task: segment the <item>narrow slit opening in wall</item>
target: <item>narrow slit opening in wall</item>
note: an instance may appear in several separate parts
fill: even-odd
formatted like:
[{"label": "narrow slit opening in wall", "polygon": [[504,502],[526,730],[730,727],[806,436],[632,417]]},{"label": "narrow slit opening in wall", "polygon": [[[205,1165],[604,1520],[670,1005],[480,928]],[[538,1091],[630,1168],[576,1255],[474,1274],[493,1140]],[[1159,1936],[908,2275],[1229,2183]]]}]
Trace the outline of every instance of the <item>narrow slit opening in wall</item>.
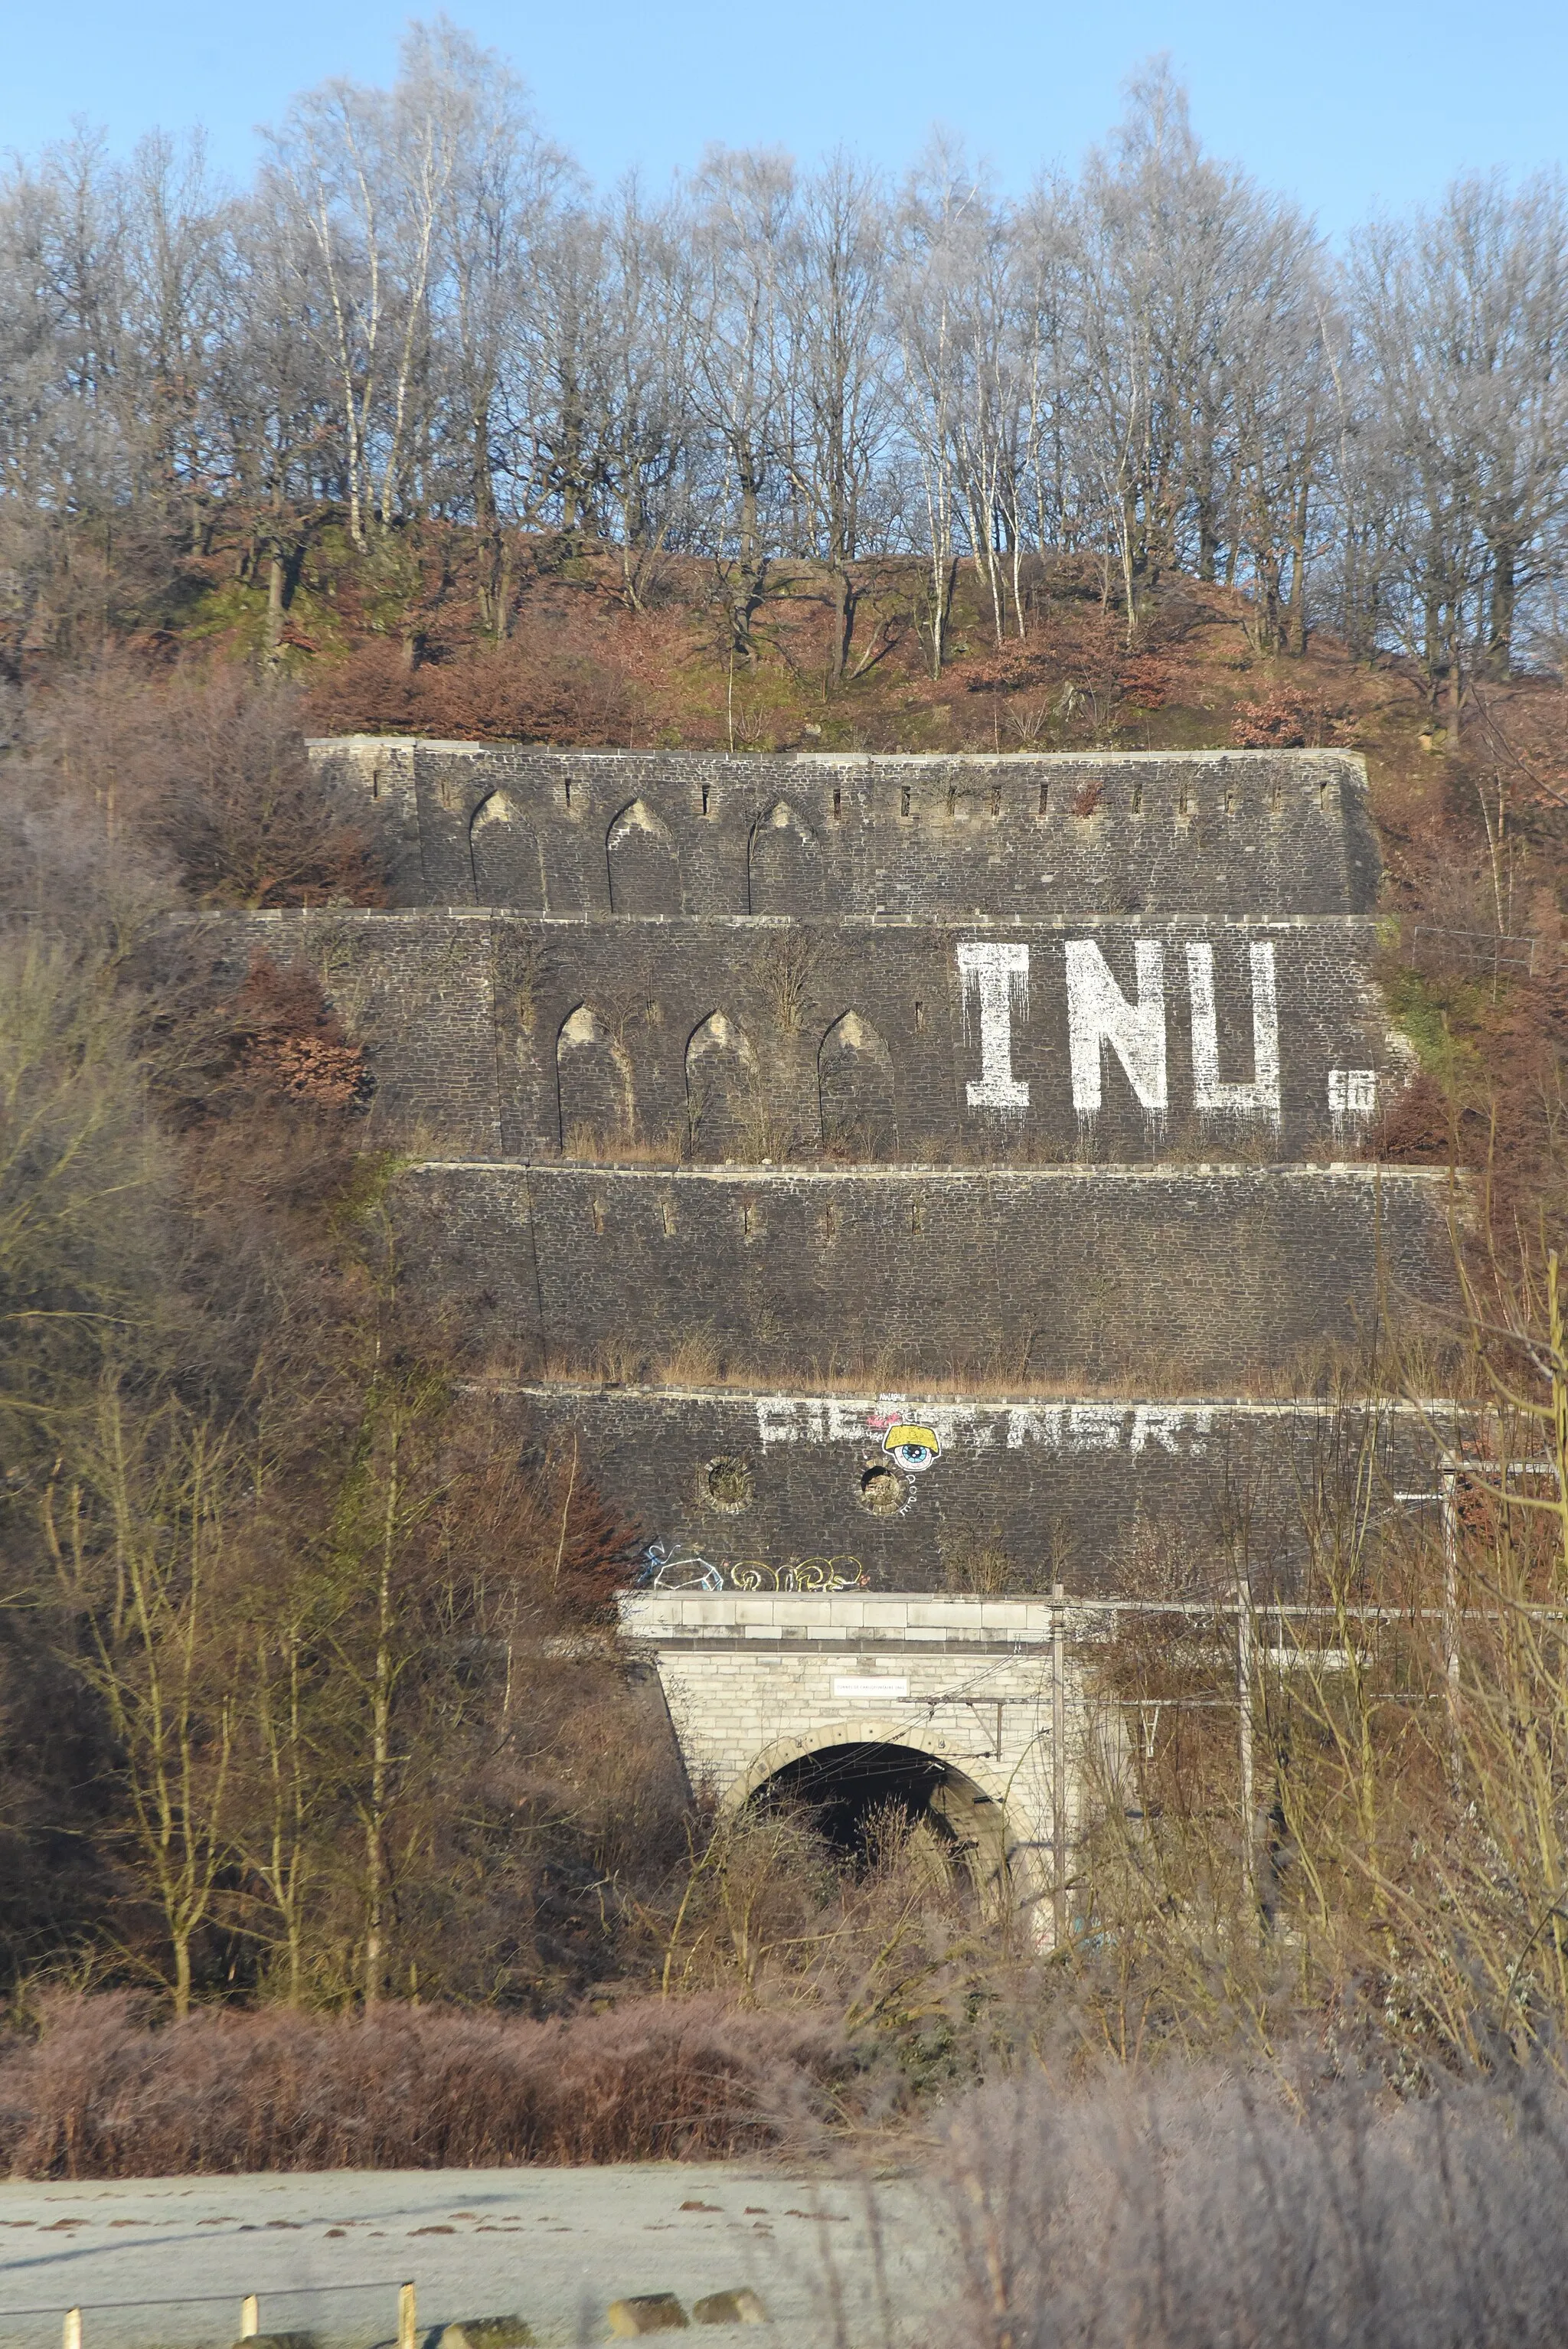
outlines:
[{"label": "narrow slit opening in wall", "polygon": [[1183,775],[1180,787],[1178,805],[1178,813],[1185,818],[1189,812],[1189,792],[1186,779]]},{"label": "narrow slit opening in wall", "polygon": [[565,808],[570,811],[572,804],[572,785],[570,778],[563,778],[562,783],[563,803]]},{"label": "narrow slit opening in wall", "polygon": [[836,823],[841,821],[841,786],[837,781],[833,785],[831,809],[832,820]]},{"label": "narrow slit opening in wall", "polygon": [[1045,818],[1048,812],[1048,801],[1049,784],[1047,780],[1042,780],[1038,788],[1038,806],[1037,811],[1039,817]]},{"label": "narrow slit opening in wall", "polygon": [[921,1234],[923,1230],[923,1202],[918,1201],[912,1202],[910,1209],[909,1227],[912,1234]]},{"label": "narrow slit opening in wall", "polygon": [[823,1237],[829,1240],[832,1239],[836,1231],[836,1220],[834,1208],[830,1205],[823,1208],[820,1222]]},{"label": "narrow slit opening in wall", "polygon": [[955,815],[958,799],[958,792],[956,784],[949,784],[946,798],[946,810],[949,819],[953,819]]},{"label": "narrow slit opening in wall", "polygon": [[925,1025],[925,1007],[923,1000],[916,1000],[913,1007],[914,1027],[917,1031],[923,1031]]},{"label": "narrow slit opening in wall", "polygon": [[1000,783],[994,783],[991,790],[990,802],[990,812],[993,819],[999,819],[1003,812],[1003,792]]},{"label": "narrow slit opening in wall", "polygon": [[1234,802],[1233,787],[1228,778],[1224,782],[1222,792],[1222,812],[1227,815],[1233,814]]},{"label": "narrow slit opening in wall", "polygon": [[901,786],[900,796],[900,816],[906,818],[911,815],[911,787],[907,784]]},{"label": "narrow slit opening in wall", "polygon": [[701,787],[701,813],[705,816],[710,815],[710,786],[705,782]]},{"label": "narrow slit opening in wall", "polygon": [[662,1213],[665,1236],[674,1236],[676,1229],[676,1211],[674,1200],[666,1197],[663,1203]]},{"label": "narrow slit opening in wall", "polygon": [[603,1200],[596,1196],[592,1203],[591,1212],[593,1227],[595,1235],[602,1236],[605,1227],[604,1209]]},{"label": "narrow slit opening in wall", "polygon": [[1143,787],[1140,780],[1135,780],[1132,786],[1131,802],[1131,813],[1140,815],[1142,812],[1143,797]]},{"label": "narrow slit opening in wall", "polygon": [[741,1211],[743,1237],[749,1237],[752,1233],[752,1208],[749,1203],[743,1203]]},{"label": "narrow slit opening in wall", "polygon": [[1326,806],[1328,789],[1328,783],[1326,779],[1319,780],[1318,788],[1318,804],[1321,811]]}]

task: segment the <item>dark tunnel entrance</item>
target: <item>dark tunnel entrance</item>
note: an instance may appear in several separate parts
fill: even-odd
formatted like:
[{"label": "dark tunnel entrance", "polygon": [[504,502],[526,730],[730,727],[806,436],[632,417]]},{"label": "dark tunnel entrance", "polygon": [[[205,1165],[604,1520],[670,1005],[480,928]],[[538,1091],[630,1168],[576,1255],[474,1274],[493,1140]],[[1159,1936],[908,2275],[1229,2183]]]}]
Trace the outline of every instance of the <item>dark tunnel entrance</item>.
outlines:
[{"label": "dark tunnel entrance", "polygon": [[789,1804],[808,1810],[817,1831],[853,1871],[862,1874],[887,1855],[895,1838],[905,1837],[936,1882],[966,1899],[975,1896],[988,1902],[1003,1890],[1006,1880],[1006,1828],[1000,1806],[954,1766],[907,1744],[869,1742],[839,1744],[817,1749],[780,1767],[758,1788],[749,1803],[754,1812]]}]

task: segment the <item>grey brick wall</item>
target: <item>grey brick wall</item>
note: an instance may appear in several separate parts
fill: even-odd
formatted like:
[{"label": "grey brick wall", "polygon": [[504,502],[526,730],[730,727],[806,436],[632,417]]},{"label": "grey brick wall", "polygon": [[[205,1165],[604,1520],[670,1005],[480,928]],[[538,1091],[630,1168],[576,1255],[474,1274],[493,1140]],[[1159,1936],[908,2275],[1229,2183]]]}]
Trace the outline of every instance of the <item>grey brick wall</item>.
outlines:
[{"label": "grey brick wall", "polygon": [[[505,1395],[503,1413],[525,1449],[570,1433],[606,1498],[665,1551],[709,1560],[729,1584],[757,1573],[764,1588],[801,1560],[829,1560],[837,1578],[890,1589],[934,1589],[978,1547],[999,1548],[1042,1589],[1057,1578],[1078,1594],[1207,1596],[1245,1563],[1259,1594],[1295,1590],[1308,1551],[1306,1516],[1326,1493],[1350,1494],[1369,1475],[1377,1517],[1436,1512],[1408,1496],[1439,1492],[1441,1420],[1405,1405],[1369,1412],[1315,1403],[986,1397],[956,1402],[904,1395],[577,1391],[540,1383]],[[938,1438],[938,1456],[919,1473],[900,1472],[885,1446],[890,1418],[924,1425]]]},{"label": "grey brick wall", "polygon": [[518,1364],[661,1361],[695,1344],[768,1383],[871,1376],[878,1385],[955,1375],[1070,1388],[1123,1380],[1157,1391],[1233,1392],[1285,1373],[1330,1345],[1353,1349],[1371,1324],[1385,1287],[1404,1298],[1445,1298],[1452,1283],[1444,1178],[1414,1169],[1240,1167],[677,1171],[452,1164],[413,1168],[402,1190],[409,1248],[456,1305],[474,1343]]},{"label": "grey brick wall", "polygon": [[389,811],[404,903],[488,904],[582,916],[612,913],[988,915],[1179,912],[1262,916],[1369,911],[1378,875],[1361,759],[1343,751],[1059,754],[1001,758],[593,752],[356,737],[313,743],[317,763],[353,779]]},{"label": "grey brick wall", "polygon": [[[377,1126],[392,1143],[454,1156],[556,1157],[565,1143],[614,1158],[629,1139],[696,1157],[784,1158],[830,1150],[885,1161],[1293,1159],[1346,1146],[1356,1129],[1330,1112],[1333,1071],[1362,1071],[1385,1087],[1403,1073],[1369,978],[1376,927],[1366,916],[1270,920],[1077,918],[1041,922],[789,921],[745,916],[582,921],[472,912],[356,913],[338,911],[222,916],[211,928],[236,978],[253,950],[309,960],[374,1058]],[[1074,1111],[1065,954],[1071,942],[1093,941],[1121,992],[1138,998],[1138,943],[1159,945],[1164,978],[1168,1112],[1155,1119],[1142,1110],[1114,1051],[1105,1050],[1102,1108],[1089,1120]],[[1279,1117],[1201,1112],[1195,1093],[1190,948],[1211,953],[1219,1069],[1226,1083],[1255,1077],[1256,947],[1272,956],[1280,1060]],[[1027,1091],[1027,1106],[1003,1116],[969,1100],[985,1061],[974,988],[964,988],[960,949],[990,941],[1025,949],[1029,975],[1008,1018],[1012,1073]],[[739,1040],[717,1063],[688,1062],[694,1035],[717,1012]],[[587,1007],[597,1039],[581,1046],[562,1031]],[[688,1112],[706,1083],[709,1108],[692,1133]]]}]

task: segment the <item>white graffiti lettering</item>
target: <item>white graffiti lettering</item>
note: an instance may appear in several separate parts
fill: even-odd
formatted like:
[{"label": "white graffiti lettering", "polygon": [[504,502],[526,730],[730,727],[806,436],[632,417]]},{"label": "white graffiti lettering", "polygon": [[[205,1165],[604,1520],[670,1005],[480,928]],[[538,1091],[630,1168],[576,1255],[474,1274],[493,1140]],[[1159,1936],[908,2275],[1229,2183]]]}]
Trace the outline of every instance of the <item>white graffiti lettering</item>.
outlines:
[{"label": "white graffiti lettering", "polygon": [[1030,956],[1026,945],[968,941],[958,944],[956,957],[961,979],[964,1033],[968,1041],[971,1003],[977,1008],[982,1075],[967,1082],[966,1096],[969,1107],[1013,1113],[1029,1106],[1028,1083],[1014,1078],[1012,1063],[1013,1020],[1027,1019]]},{"label": "white graffiti lettering", "polygon": [[1332,1132],[1336,1140],[1343,1139],[1346,1132],[1366,1124],[1377,1112],[1378,1084],[1377,1072],[1372,1070],[1332,1068],[1327,1076],[1327,1095]]},{"label": "white graffiti lettering", "polygon": [[1163,947],[1159,940],[1139,939],[1135,947],[1138,999],[1130,1002],[1120,990],[1097,942],[1069,939],[1065,946],[1072,1092],[1075,1111],[1084,1121],[1097,1116],[1102,1105],[1102,1050],[1108,1045],[1115,1051],[1140,1105],[1151,1119],[1163,1120],[1168,1103]]},{"label": "white graffiti lettering", "polygon": [[[1202,1452],[1212,1425],[1212,1412],[1202,1406],[1113,1402],[977,1404],[907,1402],[903,1410],[938,1435],[942,1457],[953,1453],[978,1454],[1000,1447],[1015,1451],[1035,1444],[1066,1454],[1158,1449],[1175,1455],[1193,1456]],[[831,1399],[758,1398],[756,1406],[758,1434],[764,1446],[780,1444],[882,1445],[890,1424],[885,1396],[873,1406]]]},{"label": "white graffiti lettering", "polygon": [[1279,1123],[1281,1111],[1279,1034],[1274,945],[1264,941],[1253,943],[1249,948],[1253,995],[1253,1077],[1251,1082],[1224,1083],[1220,1081],[1218,1035],[1212,947],[1206,943],[1189,943],[1186,952],[1191,1013],[1191,1053],[1195,1107],[1200,1114],[1220,1114]]}]

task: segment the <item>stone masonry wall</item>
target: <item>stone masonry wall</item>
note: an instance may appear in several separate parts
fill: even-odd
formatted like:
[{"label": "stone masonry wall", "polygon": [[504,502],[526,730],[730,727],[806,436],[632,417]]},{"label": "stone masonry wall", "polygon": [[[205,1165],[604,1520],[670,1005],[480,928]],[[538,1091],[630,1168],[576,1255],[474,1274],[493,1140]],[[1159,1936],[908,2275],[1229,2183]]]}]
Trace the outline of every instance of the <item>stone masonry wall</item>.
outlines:
[{"label": "stone masonry wall", "polygon": [[[914,1393],[871,1395],[588,1390],[534,1384],[502,1397],[507,1420],[528,1449],[574,1441],[606,1499],[653,1544],[645,1572],[689,1587],[705,1563],[726,1587],[775,1587],[805,1561],[820,1561],[823,1579],[890,1589],[937,1590],[948,1576],[986,1571],[982,1552],[1004,1552],[1020,1586],[1047,1591],[1058,1580],[1077,1594],[1193,1595],[1204,1566],[1222,1559],[1230,1576],[1245,1562],[1259,1597],[1294,1594],[1308,1551],[1307,1525],[1326,1494],[1371,1487],[1377,1514],[1432,1507],[1439,1489],[1443,1414],[1397,1405],[1373,1412],[1314,1403],[993,1397],[936,1402]],[[916,1425],[934,1438],[934,1454],[911,1469],[889,1442],[900,1425]]]},{"label": "stone masonry wall", "polygon": [[252,953],[308,960],[373,1058],[375,1125],[389,1143],[444,1155],[613,1158],[652,1144],[698,1160],[782,1159],[818,1153],[892,1162],[1022,1159],[1300,1158],[1349,1143],[1403,1071],[1369,979],[1375,926],[1361,916],[1268,921],[1105,918],[997,924],[722,917],[585,921],[474,913],[327,911],[222,916],[206,926],[236,984]]},{"label": "stone masonry wall", "polygon": [[1452,1286],[1445,1177],[1427,1171],[1363,1166],[974,1169],[649,1169],[427,1163],[411,1170],[401,1193],[409,1267],[449,1301],[474,1347],[524,1370],[615,1360],[635,1367],[698,1346],[769,1384],[868,1376],[877,1385],[975,1373],[1023,1384],[1129,1381],[1144,1391],[1233,1392],[1290,1371],[1327,1346],[1354,1347],[1387,1287],[1403,1297],[1442,1299]]},{"label": "stone masonry wall", "polygon": [[357,783],[387,814],[403,904],[491,905],[556,914],[909,914],[928,918],[1038,914],[1178,913],[1248,916],[1370,911],[1378,867],[1361,759],[1342,751],[1058,754],[999,758],[596,752],[359,737],[313,743],[316,763]]}]

